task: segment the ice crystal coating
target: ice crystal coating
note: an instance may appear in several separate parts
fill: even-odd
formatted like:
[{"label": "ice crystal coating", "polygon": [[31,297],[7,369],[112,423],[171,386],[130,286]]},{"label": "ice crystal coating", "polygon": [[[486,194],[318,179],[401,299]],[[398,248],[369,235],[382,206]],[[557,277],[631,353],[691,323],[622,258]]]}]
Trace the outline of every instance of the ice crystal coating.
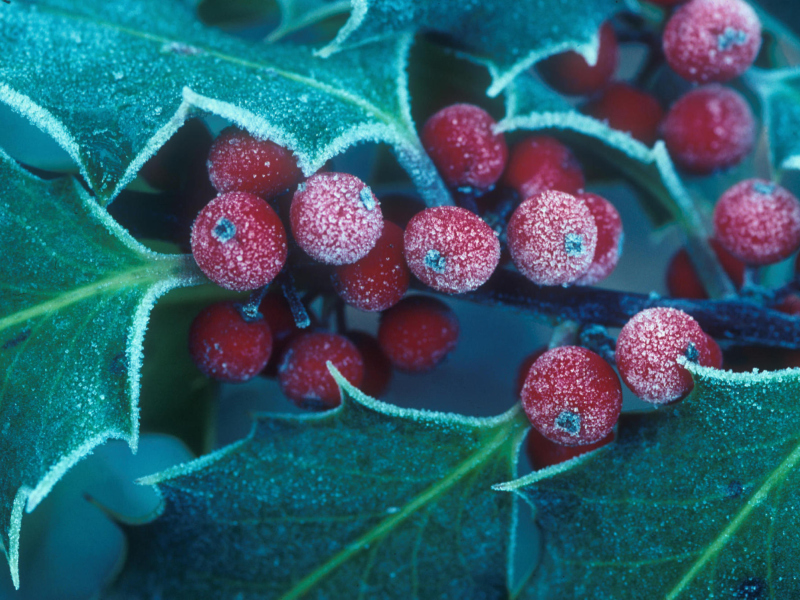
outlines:
[{"label": "ice crystal coating", "polygon": [[487,281],[497,266],[500,258],[500,247],[498,239],[492,229],[474,213],[460,207],[438,207],[424,210],[411,219],[404,233],[404,249],[407,264],[414,275],[427,285],[439,291],[452,294],[474,290]]},{"label": "ice crystal coating", "polygon": [[629,133],[633,138],[651,147],[656,142],[664,112],[657,98],[651,94],[623,82],[613,82],[598,96],[582,107],[582,112],[608,124],[610,128]]},{"label": "ice crystal coating", "polygon": [[586,204],[594,218],[597,229],[597,243],[593,259],[587,271],[575,281],[581,285],[592,285],[608,277],[615,268],[621,255],[623,236],[623,228],[621,218],[614,205],[597,194],[583,193],[576,196]]},{"label": "ice crystal coating", "polygon": [[547,136],[533,136],[520,141],[512,148],[507,168],[501,180],[504,184],[517,190],[521,197],[525,199],[545,191],[554,190],[575,194],[583,190],[585,183],[583,172],[579,163],[572,152],[564,145],[554,138]]},{"label": "ice crystal coating", "polygon": [[[322,172],[312,176],[306,182],[304,188],[296,190],[291,205],[290,216],[292,231],[300,247],[313,258],[326,264],[336,265],[351,264],[367,255],[375,245],[381,234],[384,222],[378,201],[362,180],[350,174],[329,172]],[[362,197],[364,193],[372,197],[371,209]]]}]

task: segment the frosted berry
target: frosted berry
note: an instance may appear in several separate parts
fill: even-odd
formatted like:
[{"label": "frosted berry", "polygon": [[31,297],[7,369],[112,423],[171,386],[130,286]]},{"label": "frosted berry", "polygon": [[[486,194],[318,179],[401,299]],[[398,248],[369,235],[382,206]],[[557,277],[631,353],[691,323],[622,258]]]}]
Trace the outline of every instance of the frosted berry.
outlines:
[{"label": "frosted berry", "polygon": [[189,352],[195,364],[202,373],[216,380],[235,383],[247,381],[259,373],[269,361],[272,349],[272,337],[268,323],[263,319],[248,321],[244,319],[237,305],[232,302],[219,302],[208,307],[199,313],[191,325],[189,335]]},{"label": "frosted berry", "polygon": [[410,275],[403,253],[403,230],[393,223],[386,221],[381,236],[372,250],[364,257],[352,264],[337,266],[333,278],[334,288],[341,298],[354,307],[367,311],[382,311],[396,304],[403,296],[409,287]]},{"label": "frosted berry", "polygon": [[423,296],[413,296],[405,299],[384,313],[381,318],[378,333],[378,339],[380,346],[395,368],[408,372],[424,372],[432,369],[444,360],[447,355],[455,349],[459,335],[459,324],[455,313],[445,304],[434,298]]},{"label": "frosted berry", "polygon": [[593,444],[605,438],[612,430],[620,415],[622,403],[622,391],[619,379],[611,366],[598,355],[584,348],[575,346],[562,346],[547,351],[531,366],[521,393],[523,409],[534,427],[549,440],[569,446]]},{"label": "frosted berry", "polygon": [[426,209],[411,219],[404,233],[404,249],[406,261],[412,273],[425,284],[441,292],[455,294],[474,290],[487,281],[497,266],[500,258],[500,244],[493,230],[475,214],[463,208],[446,206]]},{"label": "frosted berry", "polygon": [[218,192],[246,192],[268,199],[276,196],[288,190],[302,181],[303,175],[292,152],[285,148],[269,140],[261,140],[236,127],[229,127],[222,131],[212,145],[208,159],[208,171],[212,184]]},{"label": "frosted berry", "polygon": [[386,391],[392,378],[392,364],[381,348],[376,338],[368,333],[360,331],[349,331],[345,334],[354,344],[361,354],[364,364],[364,374],[362,382],[359,388],[366,394],[374,398],[381,398]]},{"label": "frosted berry", "polygon": [[554,55],[540,62],[537,69],[550,86],[562,93],[570,95],[587,95],[600,90],[608,83],[616,70],[619,62],[619,49],[617,39],[613,28],[609,22],[605,22],[598,31],[599,43],[597,60],[594,65],[590,65],[582,55],[574,51],[569,51]]},{"label": "frosted berry", "polygon": [[259,312],[269,325],[273,340],[273,351],[270,360],[261,375],[272,377],[277,376],[277,367],[283,352],[291,339],[302,332],[303,330],[297,327],[295,320],[288,302],[281,293],[269,293],[263,299],[259,306]]},{"label": "frosted berry", "polygon": [[241,291],[260,288],[272,281],[284,265],[287,255],[286,233],[278,216],[264,200],[251,194],[240,192],[230,192],[216,197],[200,211],[192,226],[191,245],[193,255],[199,267],[208,278],[226,289]]},{"label": "frosted berry", "polygon": [[596,194],[588,193],[581,193],[576,197],[586,204],[594,218],[597,229],[597,244],[592,261],[587,271],[576,280],[577,285],[592,285],[608,277],[616,267],[620,257],[623,238],[622,220],[614,205],[604,198]]},{"label": "frosted berry", "polygon": [[549,136],[532,136],[521,141],[512,148],[507,168],[501,180],[504,184],[516,190],[523,199],[545,191],[554,190],[575,194],[583,190],[585,183],[583,172],[579,163],[573,153],[559,141]]},{"label": "frosted berry", "polygon": [[723,365],[723,353],[718,343],[710,336],[706,335],[706,340],[708,352],[708,361],[704,366],[711,367],[717,369],[721,369]]},{"label": "frosted berry", "polygon": [[606,436],[600,440],[591,444],[576,446],[567,446],[551,441],[538,432],[536,428],[531,428],[527,436],[525,447],[526,454],[533,468],[538,470],[561,463],[607,445],[614,441],[615,434],[613,430]]},{"label": "frosted berry", "polygon": [[754,10],[744,0],[691,0],[672,15],[665,28],[663,36],[663,48],[665,56],[672,69],[687,80],[700,83],[728,81],[742,74],[754,62],[761,45],[761,24]]},{"label": "frosted berry", "polygon": [[278,380],[282,391],[298,407],[311,410],[322,410],[338,406],[341,401],[338,385],[325,364],[329,361],[335,366],[346,380],[356,387],[361,385],[364,374],[364,365],[362,356],[354,344],[344,336],[323,332],[314,332],[300,335],[291,341],[284,353],[278,369]]},{"label": "frosted berry", "polygon": [[297,242],[308,255],[322,263],[334,265],[350,264],[366,256],[380,237],[384,222],[379,203],[370,189],[358,178],[350,174],[325,172],[313,175],[295,192],[290,209],[291,228]]},{"label": "frosted berry", "polygon": [[547,346],[543,346],[525,357],[518,368],[515,383],[515,396],[519,397],[530,369],[535,362],[548,348]]},{"label": "frosted berry", "polygon": [[535,283],[541,285],[564,285],[574,282],[587,272],[593,260],[597,244],[598,230],[591,212],[585,202],[567,193],[551,191],[530,198],[519,206],[510,219],[507,230],[508,245],[513,262],[522,274]]},{"label": "frosted berry", "polygon": [[504,170],[508,154],[507,148],[503,135],[494,133],[493,128],[497,123],[484,109],[468,104],[455,104],[442,109],[429,118],[425,124],[421,133],[423,146],[447,184],[452,187],[466,187],[482,190],[488,189],[497,182]]},{"label": "frosted berry", "polygon": [[[698,299],[708,299],[708,294],[696,271],[687,251],[682,248],[671,259],[667,269],[666,280],[667,289],[670,295],[677,298]],[[738,289],[743,285],[745,264],[726,251],[718,241],[710,238],[709,243],[723,269]]]},{"label": "frosted berry", "polygon": [[650,308],[637,313],[623,327],[618,337],[615,356],[620,375],[628,387],[641,399],[654,404],[670,403],[686,396],[693,389],[693,381],[689,372],[676,361],[680,356],[704,366],[711,366],[715,361],[715,351],[709,344],[709,338],[691,316],[679,310],[670,308]]},{"label": "frosted berry", "polygon": [[734,185],[721,196],[714,209],[713,220],[716,237],[724,248],[741,261],[751,265],[762,265],[774,263],[786,258],[800,248],[800,201],[786,189],[769,181],[758,179],[749,179]]},{"label": "frosted berry", "polygon": [[634,138],[649,146],[653,145],[658,137],[660,124],[664,116],[664,112],[659,102],[653,95],[622,82],[613,82],[599,96],[588,103],[582,108],[583,112],[599,120],[606,122],[611,128],[628,133]]},{"label": "frosted berry", "polygon": [[737,91],[715,84],[695,89],[684,95],[672,105],[662,125],[662,133],[669,152],[677,164],[687,170],[699,174],[707,174],[717,169],[737,165],[752,149],[755,142],[756,128],[754,116],[745,99]]}]

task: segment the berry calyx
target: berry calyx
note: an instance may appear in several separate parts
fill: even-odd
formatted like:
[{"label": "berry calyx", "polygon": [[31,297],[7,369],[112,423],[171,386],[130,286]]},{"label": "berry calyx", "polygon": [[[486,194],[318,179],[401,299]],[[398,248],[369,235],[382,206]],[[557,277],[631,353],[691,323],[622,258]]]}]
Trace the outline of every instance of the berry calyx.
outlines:
[{"label": "berry calyx", "polygon": [[193,361],[200,371],[209,377],[220,381],[234,383],[247,381],[259,373],[269,361],[272,349],[272,336],[268,323],[261,318],[250,321],[244,319],[237,305],[233,302],[219,302],[207,307],[196,316],[191,325],[189,335],[189,351]]},{"label": "berry calyx", "polygon": [[546,351],[530,368],[521,395],[523,409],[534,427],[545,437],[552,441],[569,446],[585,445],[599,442],[611,432],[620,415],[622,403],[622,391],[619,379],[611,366],[598,355],[584,348],[575,346],[563,346]]},{"label": "berry calyx", "polygon": [[659,307],[643,310],[632,317],[622,329],[618,337],[615,356],[620,375],[625,383],[640,399],[655,404],[666,404],[683,398],[693,389],[692,374],[676,361],[681,357],[704,366],[713,366],[718,363],[717,351],[709,343],[710,338],[705,334],[698,323],[689,315],[677,309]]},{"label": "berry calyx", "polygon": [[392,378],[392,364],[381,348],[376,338],[366,332],[351,330],[346,333],[346,337],[352,341],[361,354],[364,364],[364,375],[359,389],[365,394],[374,398],[381,398],[386,391]]},{"label": "berry calyx", "polygon": [[278,369],[278,379],[282,392],[298,407],[310,410],[323,410],[336,407],[341,403],[340,393],[337,383],[328,370],[326,362],[330,361],[339,371],[346,380],[356,387],[361,385],[364,374],[364,365],[362,356],[354,344],[344,336],[325,332],[313,332],[300,335],[291,341],[284,353]]},{"label": "berry calyx", "polygon": [[800,248],[800,201],[790,192],[777,184],[761,179],[750,179],[738,183],[726,191],[715,205],[713,217],[715,236],[723,247],[735,257],[749,265],[762,265],[774,263],[786,258]]},{"label": "berry calyx", "polygon": [[440,110],[427,120],[421,133],[421,140],[426,151],[447,184],[452,187],[461,188],[466,187],[478,190],[486,190],[492,187],[502,175],[508,155],[507,147],[503,135],[494,133],[495,120],[484,110],[479,107],[468,104],[455,104]]},{"label": "berry calyx", "polygon": [[508,245],[513,262],[522,274],[538,285],[564,285],[574,282],[588,271],[596,251],[598,232],[594,217],[585,202],[567,193],[551,191],[542,193],[525,201],[516,209],[509,222],[507,230]]},{"label": "berry calyx", "polygon": [[403,229],[388,220],[384,225],[382,234],[373,248],[366,256],[351,264],[336,267],[333,277],[334,288],[341,298],[350,305],[365,311],[382,311],[396,304],[403,296],[409,287],[410,273],[405,261],[403,250]]},{"label": "berry calyx", "polygon": [[205,275],[223,288],[239,291],[258,289],[271,282],[284,265],[287,255],[286,233],[278,216],[264,200],[251,194],[240,192],[230,192],[216,197],[200,211],[192,226],[191,243],[192,253],[198,265]]},{"label": "berry calyx", "polygon": [[737,92],[729,88],[713,84],[690,90],[672,105],[662,125],[662,134],[671,156],[679,166],[694,173],[707,174],[717,169],[732,166],[739,163],[754,147],[756,130],[754,115],[745,99]]},{"label": "berry calyx", "polygon": [[623,238],[622,220],[614,205],[604,198],[596,194],[588,193],[581,193],[576,197],[585,203],[594,218],[597,229],[597,243],[593,259],[587,271],[575,281],[580,285],[592,285],[608,277],[616,267],[620,257]]},{"label": "berry calyx", "polygon": [[444,303],[434,298],[425,296],[412,296],[405,299],[382,314],[378,332],[378,341],[381,348],[394,367],[400,370],[413,373],[429,371],[439,364],[455,349],[459,336],[459,324],[455,313]]},{"label": "berry calyx", "polygon": [[628,133],[634,138],[649,146],[653,145],[658,138],[660,124],[664,116],[664,112],[659,102],[653,95],[622,82],[613,82],[601,94],[582,107],[584,113],[608,124],[611,128]]},{"label": "berry calyx", "polygon": [[597,59],[595,64],[589,65],[584,56],[574,51],[563,52],[550,57],[539,63],[538,68],[539,72],[549,85],[563,94],[572,95],[587,95],[600,90],[608,83],[616,70],[619,62],[619,49],[616,35],[613,28],[609,22],[605,22],[598,31],[599,43]]},{"label": "berry calyx", "polygon": [[247,192],[268,200],[290,189],[302,181],[303,175],[292,152],[285,148],[269,140],[258,139],[247,132],[235,127],[228,127],[216,138],[211,147],[207,163],[209,176],[214,187],[219,193],[234,192]]},{"label": "berry calyx", "polygon": [[[669,294],[676,298],[699,299],[709,299],[708,294],[685,248],[682,248],[673,255],[668,266],[666,276],[666,283]],[[745,264],[729,253],[717,240],[712,238],[709,243],[723,269],[737,288],[741,288],[744,280]]]},{"label": "berry calyx", "polygon": [[666,59],[672,69],[687,80],[700,83],[728,81],[740,75],[753,64],[761,45],[761,24],[754,10],[743,0],[691,0],[675,12],[667,23],[663,36],[663,48]]},{"label": "berry calyx", "polygon": [[502,178],[503,184],[516,190],[523,199],[545,191],[554,190],[575,194],[583,190],[586,182],[579,162],[572,152],[563,144],[554,138],[547,136],[532,136],[521,141],[512,147],[508,164]]},{"label": "berry calyx", "polygon": [[370,189],[358,177],[344,173],[324,172],[315,174],[297,189],[292,200],[290,212],[291,229],[298,244],[311,257],[323,263],[334,265],[350,264],[366,256],[380,237],[384,222],[379,202]]},{"label": "berry calyx", "polygon": [[404,232],[404,251],[407,264],[411,271],[420,281],[441,292],[455,294],[474,290],[487,281],[497,266],[500,258],[500,244],[493,230],[474,213],[459,207],[446,206],[426,209],[412,218]]},{"label": "berry calyx", "polygon": [[606,436],[600,440],[590,444],[578,446],[566,446],[552,441],[543,436],[536,428],[531,428],[528,433],[525,445],[526,454],[533,468],[537,470],[565,462],[571,459],[610,444],[616,437],[613,430]]}]

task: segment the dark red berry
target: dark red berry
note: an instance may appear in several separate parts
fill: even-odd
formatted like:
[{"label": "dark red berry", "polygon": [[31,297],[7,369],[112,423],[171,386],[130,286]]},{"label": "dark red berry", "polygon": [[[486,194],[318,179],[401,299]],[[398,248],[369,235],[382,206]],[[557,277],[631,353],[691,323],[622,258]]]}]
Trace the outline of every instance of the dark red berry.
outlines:
[{"label": "dark red berry", "polygon": [[598,355],[584,348],[575,346],[563,346],[546,351],[531,367],[521,393],[523,409],[533,425],[539,432],[551,441],[570,446],[593,444],[605,438],[612,430],[620,415],[622,403],[622,392],[619,379],[611,366]]},{"label": "dark red berry", "polygon": [[291,339],[303,331],[297,325],[289,304],[282,293],[269,293],[263,299],[259,307],[259,312],[269,324],[273,339],[273,351],[269,362],[262,373],[263,376],[276,377],[278,365],[283,352]]},{"label": "dark red berry", "polygon": [[628,387],[641,399],[654,404],[666,404],[683,398],[693,389],[692,374],[676,361],[680,356],[703,366],[712,366],[717,361],[716,350],[709,343],[710,339],[691,316],[679,310],[670,308],[652,308],[639,312],[630,319],[622,329],[618,337],[615,356],[620,375]]},{"label": "dark red berry", "polygon": [[269,361],[272,349],[272,336],[267,321],[261,318],[250,321],[244,319],[237,305],[232,302],[219,302],[208,307],[198,314],[192,323],[189,334],[189,351],[196,366],[206,375],[219,381],[236,383],[247,381],[259,373]]},{"label": "dark red berry", "polygon": [[662,133],[669,152],[677,164],[687,170],[699,174],[707,174],[717,169],[732,166],[738,163],[751,151],[755,142],[756,128],[754,116],[745,99],[736,90],[713,84],[691,90],[672,105],[662,125]]},{"label": "dark red berry", "polygon": [[567,446],[551,441],[538,432],[536,428],[531,428],[527,436],[525,447],[526,454],[534,469],[538,470],[561,463],[607,445],[614,441],[615,435],[613,430],[602,439],[594,443],[580,446]]},{"label": "dark red berry", "polygon": [[775,263],[788,257],[800,247],[800,202],[791,192],[776,184],[762,179],[749,179],[734,185],[721,196],[714,209],[713,219],[716,237],[724,248],[737,258],[747,264],[760,265]]},{"label": "dark red berry", "polygon": [[341,401],[338,385],[325,364],[330,361],[339,371],[346,380],[356,387],[361,385],[364,373],[364,365],[362,356],[354,344],[344,336],[323,332],[313,332],[300,335],[292,340],[284,353],[279,366],[278,380],[283,393],[300,408],[311,410],[322,410],[337,407]]},{"label": "dark red berry", "polygon": [[628,133],[634,138],[649,146],[653,145],[658,138],[660,125],[664,116],[664,112],[659,102],[653,95],[622,82],[614,82],[603,91],[600,96],[592,100],[583,107],[583,112],[599,120],[606,122],[611,128]]},{"label": "dark red berry", "polygon": [[[190,178],[200,176],[196,167],[201,166],[206,181],[198,183],[205,186],[209,185],[206,169],[206,161],[212,142],[212,138],[205,124],[199,118],[194,118],[185,122],[183,126],[143,165],[139,173],[147,182],[151,186],[158,189],[175,191],[183,187],[195,187],[198,182],[190,181]],[[215,195],[212,189],[211,198]]]},{"label": "dark red berry", "polygon": [[454,312],[444,303],[434,298],[423,296],[413,296],[407,298],[383,313],[380,322],[378,333],[379,344],[395,368],[408,372],[420,372],[429,371],[442,362],[449,353],[455,349],[459,335],[459,324]]},{"label": "dark red berry", "polygon": [[251,194],[240,192],[230,192],[217,197],[202,209],[193,223],[191,241],[192,253],[199,267],[207,277],[223,288],[240,291],[257,289],[271,282],[284,265],[287,255],[286,233],[278,216],[264,200]]},{"label": "dark red berry", "polygon": [[518,368],[517,375],[515,382],[515,395],[519,397],[530,369],[537,359],[548,349],[547,346],[543,346],[525,357]]},{"label": "dark red berry", "polygon": [[717,369],[721,369],[723,365],[723,354],[719,345],[712,337],[707,335],[706,339],[708,351],[708,362],[705,366],[711,367]]},{"label": "dark red berry", "polygon": [[354,307],[367,311],[382,311],[396,304],[403,296],[409,287],[410,273],[405,261],[403,250],[403,230],[392,222],[385,222],[381,236],[374,247],[366,256],[351,264],[336,267],[333,279],[334,288],[341,298]]},{"label": "dark red berry", "polygon": [[293,197],[290,213],[291,227],[296,241],[308,255],[323,263],[334,265],[350,264],[366,256],[380,237],[384,222],[379,202],[370,189],[358,178],[350,174],[325,172],[316,174],[299,186]]},{"label": "dark red berry", "polygon": [[423,127],[421,138],[424,147],[447,184],[452,187],[467,187],[485,191],[494,185],[503,173],[508,155],[507,148],[503,135],[494,133],[495,121],[487,112],[476,106],[468,104],[455,104],[442,109],[429,118]]},{"label": "dark red berry", "polygon": [[675,12],[667,23],[663,36],[663,47],[665,56],[672,69],[687,80],[700,83],[728,81],[740,75],[753,64],[761,45],[761,24],[754,10],[743,0],[691,0]]},{"label": "dark red berry", "polygon": [[597,229],[597,243],[593,259],[587,271],[576,280],[577,285],[592,285],[608,277],[616,267],[620,257],[623,238],[623,230],[621,217],[615,207],[607,200],[596,194],[588,193],[581,193],[576,197],[586,204],[594,218]]},{"label": "dark red berry", "polygon": [[512,215],[507,228],[507,240],[513,262],[522,274],[538,285],[564,285],[574,282],[588,271],[596,250],[598,232],[594,217],[585,202],[567,193],[552,191],[542,193],[523,202]]},{"label": "dark red berry", "polygon": [[571,151],[556,139],[548,136],[532,136],[521,141],[512,148],[507,167],[501,182],[517,191],[523,200],[545,191],[554,190],[575,194],[583,190],[585,181],[581,166]]},{"label": "dark red berry", "polygon": [[356,346],[361,354],[364,364],[364,375],[359,389],[369,396],[376,398],[382,397],[386,391],[392,378],[392,364],[381,348],[376,337],[361,331],[349,331],[345,334]]},{"label": "dark red berry", "polygon": [[[708,294],[693,265],[686,249],[682,248],[674,254],[667,268],[666,281],[667,288],[670,295],[677,298],[698,299],[708,299]],[[710,238],[709,243],[722,267],[738,289],[743,285],[745,264],[727,252],[717,240]]]},{"label": "dark red berry", "polygon": [[303,175],[292,152],[285,148],[269,140],[261,140],[236,127],[229,127],[222,131],[211,147],[208,160],[208,170],[211,181],[218,192],[246,192],[268,199],[276,196],[288,190],[302,181]]},{"label": "dark red berry", "polygon": [[497,266],[500,258],[500,244],[493,230],[475,214],[463,208],[448,206],[425,209],[409,222],[404,235],[404,249],[406,261],[412,273],[425,284],[441,292],[455,294],[474,290],[487,281]]},{"label": "dark red berry", "polygon": [[605,22],[598,31],[599,43],[597,59],[595,64],[589,65],[584,56],[574,51],[569,51],[554,55],[539,63],[538,68],[541,75],[552,87],[562,93],[570,95],[587,95],[600,90],[610,81],[619,63],[619,51],[617,39],[613,28],[609,22]]},{"label": "dark red berry", "polygon": [[796,294],[790,294],[782,299],[780,303],[774,306],[774,309],[792,316],[800,316],[800,297]]}]

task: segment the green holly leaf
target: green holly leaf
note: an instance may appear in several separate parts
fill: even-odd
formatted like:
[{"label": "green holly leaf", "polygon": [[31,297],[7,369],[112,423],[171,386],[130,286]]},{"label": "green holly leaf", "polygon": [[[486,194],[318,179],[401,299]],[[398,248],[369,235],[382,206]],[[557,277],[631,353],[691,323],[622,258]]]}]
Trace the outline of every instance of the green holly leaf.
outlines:
[{"label": "green holly leaf", "polygon": [[768,136],[770,162],[774,170],[791,169],[800,169],[800,141],[796,134],[800,127],[800,68],[790,68],[771,71],[750,69],[744,77],[758,95],[761,102],[763,118]]},{"label": "green holly leaf", "polygon": [[615,444],[582,458],[534,473],[500,488],[514,491],[535,506],[536,518],[545,539],[542,561],[525,586],[519,598],[620,600],[639,597],[676,599],[800,598],[800,577],[795,566],[800,549],[796,500],[800,492],[800,435],[797,428],[800,370],[739,374],[689,365],[695,380],[694,392],[682,403],[653,412],[622,415]]},{"label": "green holly leaf", "polygon": [[350,10],[350,0],[277,0],[281,10],[281,19],[279,27],[272,31],[267,39],[273,42],[282,38],[291,33],[334,16],[346,13]]},{"label": "green holly leaf", "polygon": [[23,511],[31,512],[69,468],[109,438],[125,439],[135,450],[138,436],[138,403],[142,345],[150,311],[157,297],[171,289],[201,280],[191,260],[184,256],[154,254],[135,241],[71,178],[43,181],[26,172],[0,151],[0,234],[4,256],[0,266],[0,453],[3,467],[0,471],[0,539],[10,564],[14,583],[18,585],[18,557],[20,529]]},{"label": "green holly leaf", "polygon": [[144,526],[126,526],[129,556],[110,597],[137,597],[243,599],[362,596],[366,598],[507,598],[509,550],[515,512],[510,495],[494,492],[490,487],[515,470],[517,450],[527,422],[517,409],[496,418],[474,418],[398,408],[366,397],[332,369],[344,396],[342,407],[319,415],[259,417],[250,438],[208,456],[143,480],[156,486],[164,501],[159,518]]},{"label": "green holly leaf", "polygon": [[203,25],[188,4],[179,0],[43,0],[36,2],[17,1],[0,9],[0,99],[52,135],[77,163],[83,175],[102,202],[109,202],[191,114],[200,111],[215,114],[294,150],[305,173],[311,174],[332,157],[359,141],[389,142],[430,204],[449,203],[449,195],[421,145],[410,116],[405,69],[411,36],[400,36],[368,49],[345,53],[329,61],[316,58],[309,47],[285,44],[253,44]]}]

